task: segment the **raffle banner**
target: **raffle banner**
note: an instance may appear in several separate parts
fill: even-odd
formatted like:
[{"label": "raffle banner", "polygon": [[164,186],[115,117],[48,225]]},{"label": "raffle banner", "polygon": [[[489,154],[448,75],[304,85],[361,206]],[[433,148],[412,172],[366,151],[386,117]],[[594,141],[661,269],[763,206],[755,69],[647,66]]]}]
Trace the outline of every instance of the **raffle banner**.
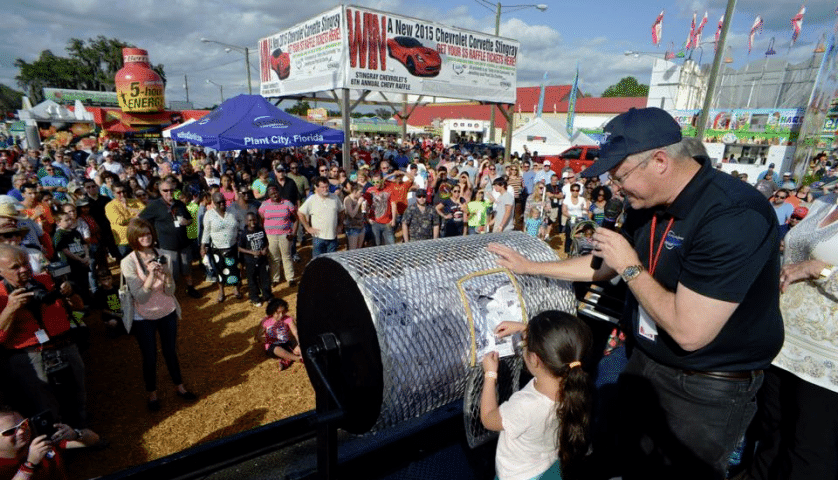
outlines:
[{"label": "raffle banner", "polygon": [[328,11],[315,18],[260,41],[261,77],[261,93],[265,96],[282,96],[341,88],[506,103],[515,103],[520,45],[518,41],[473,31],[446,26],[435,22],[353,6],[343,6]]}]

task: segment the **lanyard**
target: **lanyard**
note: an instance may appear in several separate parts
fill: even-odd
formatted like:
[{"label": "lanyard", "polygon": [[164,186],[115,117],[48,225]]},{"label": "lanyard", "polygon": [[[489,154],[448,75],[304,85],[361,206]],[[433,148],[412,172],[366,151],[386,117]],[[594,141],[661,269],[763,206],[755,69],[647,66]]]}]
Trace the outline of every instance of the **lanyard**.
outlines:
[{"label": "lanyard", "polygon": [[670,218],[659,244],[656,255],[654,252],[654,244],[657,222],[657,215],[653,215],[650,228],[649,265],[649,273],[653,276],[655,271],[667,236],[674,222],[674,217]]}]

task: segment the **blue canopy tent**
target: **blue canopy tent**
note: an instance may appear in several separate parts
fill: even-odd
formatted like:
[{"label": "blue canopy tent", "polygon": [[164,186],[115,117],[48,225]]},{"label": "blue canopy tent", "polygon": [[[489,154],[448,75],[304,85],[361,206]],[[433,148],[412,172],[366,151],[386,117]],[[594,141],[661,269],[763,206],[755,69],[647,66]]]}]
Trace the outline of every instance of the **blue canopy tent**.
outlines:
[{"label": "blue canopy tent", "polygon": [[344,143],[344,131],[342,131],[310,123],[283,111],[260,95],[246,95],[242,94],[225,101],[206,116],[194,123],[180,127],[171,131],[173,140],[204,146],[220,151],[251,149],[274,149],[297,146]]}]

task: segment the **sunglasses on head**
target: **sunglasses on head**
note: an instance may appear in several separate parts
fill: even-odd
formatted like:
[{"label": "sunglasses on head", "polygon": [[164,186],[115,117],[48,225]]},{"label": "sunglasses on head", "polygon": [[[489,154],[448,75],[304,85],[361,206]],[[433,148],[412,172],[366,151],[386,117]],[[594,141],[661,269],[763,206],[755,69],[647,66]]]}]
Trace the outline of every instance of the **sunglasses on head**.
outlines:
[{"label": "sunglasses on head", "polygon": [[10,437],[14,435],[19,430],[28,426],[28,419],[25,419],[18,424],[8,429],[4,430],[0,433],[3,437]]}]

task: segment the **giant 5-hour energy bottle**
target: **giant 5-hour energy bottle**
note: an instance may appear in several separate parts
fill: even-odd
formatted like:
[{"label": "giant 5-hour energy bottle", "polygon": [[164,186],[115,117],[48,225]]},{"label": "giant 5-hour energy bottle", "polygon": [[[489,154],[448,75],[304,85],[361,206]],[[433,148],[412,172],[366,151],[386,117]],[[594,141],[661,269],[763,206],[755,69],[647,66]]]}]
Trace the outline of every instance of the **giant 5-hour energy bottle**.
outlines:
[{"label": "giant 5-hour energy bottle", "polygon": [[116,73],[115,82],[119,105],[124,112],[139,113],[157,112],[165,109],[165,99],[164,94],[165,86],[161,78],[151,67],[147,51],[139,48],[123,48],[124,67]]}]

